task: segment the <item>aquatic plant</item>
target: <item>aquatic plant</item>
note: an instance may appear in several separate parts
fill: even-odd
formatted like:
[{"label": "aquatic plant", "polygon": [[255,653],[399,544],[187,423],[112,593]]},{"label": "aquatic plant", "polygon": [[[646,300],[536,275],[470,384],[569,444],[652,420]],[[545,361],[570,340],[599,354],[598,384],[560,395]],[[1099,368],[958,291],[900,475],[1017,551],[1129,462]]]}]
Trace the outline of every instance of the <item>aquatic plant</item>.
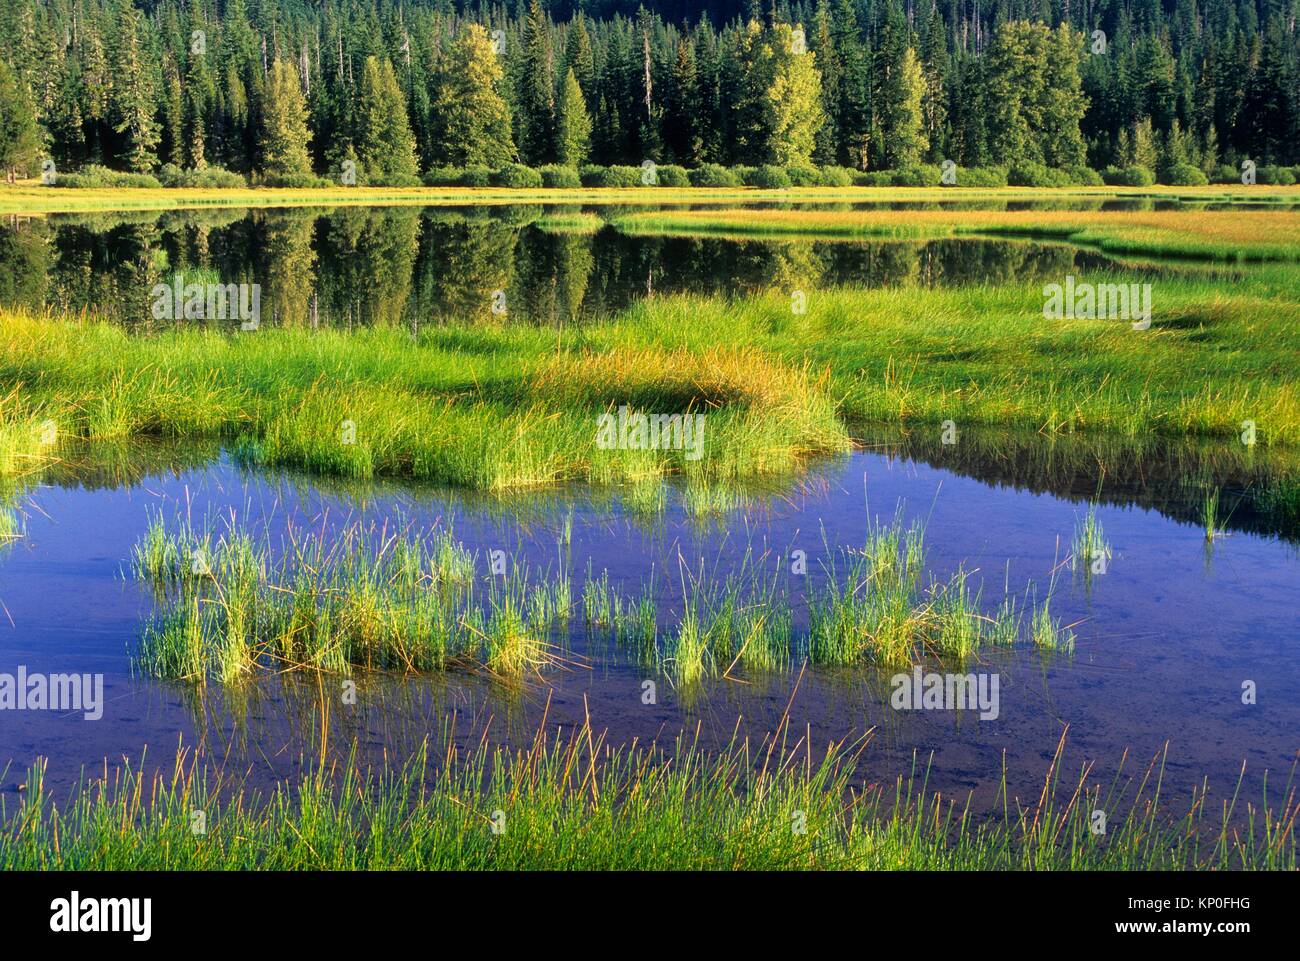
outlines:
[{"label": "aquatic plant", "polygon": [[607,572],[588,567],[577,602],[565,563],[552,572],[516,559],[501,567],[483,564],[447,531],[393,534],[350,525],[330,535],[294,533],[279,551],[226,520],[225,530],[180,521],[171,529],[155,516],[133,551],[135,572],[157,592],[160,608],[143,633],[136,664],[155,677],[230,683],[264,670],[311,669],[345,674],[353,668],[413,672],[475,666],[508,678],[539,671],[560,659],[577,609],[588,636],[612,641],[639,663],[660,667],[681,687],[740,671],[759,673],[786,670],[804,659],[814,664],[899,666],[930,657],[964,663],[987,643],[1010,646],[1020,642],[1026,613],[1030,642],[1054,650],[1072,648],[1074,634],[1050,617],[1049,602],[1020,604],[1009,596],[990,614],[963,569],[946,580],[925,580],[924,530],[920,525],[905,526],[900,518],[871,524],[861,549],[829,554],[822,583],[807,589],[807,632],[796,632],[797,592],[769,555],[746,549],[727,573],[680,562],[680,609],[672,615],[657,595],[654,576],[635,594],[616,591]]},{"label": "aquatic plant", "polygon": [[508,574],[475,575],[476,559],[447,532],[389,534],[351,525],[329,538],[315,533],[293,538],[279,553],[232,526],[219,533],[207,528],[197,532],[183,522],[171,531],[155,519],[135,547],[136,574],[162,594],[159,611],[145,629],[136,658],[137,667],[153,676],[202,682],[210,678],[227,683],[268,668],[307,668],[346,674],[353,666],[376,670],[422,671],[443,669],[455,663],[477,663],[498,674],[512,677],[547,664],[552,655],[549,628],[568,619],[571,605],[567,575],[550,577],[513,564]]},{"label": "aquatic plant", "polygon": [[1103,569],[1112,557],[1111,547],[1105,537],[1103,529],[1096,515],[1097,505],[1093,502],[1084,518],[1076,518],[1071,548],[1071,566],[1077,572],[1081,572],[1086,579],[1100,567]]}]

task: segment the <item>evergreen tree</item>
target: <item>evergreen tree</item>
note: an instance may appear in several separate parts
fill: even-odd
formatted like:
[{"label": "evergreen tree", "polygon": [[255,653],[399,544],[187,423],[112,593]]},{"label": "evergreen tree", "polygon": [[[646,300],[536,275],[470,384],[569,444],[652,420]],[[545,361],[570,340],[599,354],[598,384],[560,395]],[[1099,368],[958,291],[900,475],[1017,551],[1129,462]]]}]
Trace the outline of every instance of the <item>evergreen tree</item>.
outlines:
[{"label": "evergreen tree", "polygon": [[1005,24],[997,31],[985,62],[983,95],[990,139],[994,142],[993,158],[996,163],[1011,167],[1045,161],[1038,133],[1042,127],[1041,105],[1044,99],[1046,86],[1047,54],[1045,44],[1047,29],[1040,24],[1017,21]]},{"label": "evergreen tree", "polygon": [[589,112],[596,106],[592,99],[596,78],[593,52],[585,18],[580,11],[570,23],[565,43],[565,52],[561,73],[566,76],[570,70],[587,98],[587,104]]},{"label": "evergreen tree", "polygon": [[504,77],[500,58],[494,53],[491,40],[484,27],[470,23],[460,34],[438,72],[430,105],[432,150],[436,163],[460,167],[476,166],[499,167],[514,160],[516,153],[512,137],[509,107],[499,91]]},{"label": "evergreen tree", "polygon": [[1083,45],[1083,37],[1067,24],[1060,24],[1046,45],[1048,61],[1043,72],[1045,80],[1040,110],[1041,124],[1038,130],[1044,161],[1048,166],[1063,167],[1083,165],[1086,160],[1086,148],[1080,127],[1087,108],[1087,101],[1082,91],[1080,68]]},{"label": "evergreen tree", "polygon": [[405,99],[397,83],[392,64],[387,60],[370,56],[365,59],[359,91],[355,147],[361,175],[369,182],[415,177],[418,172],[414,138],[407,117]]},{"label": "evergreen tree", "polygon": [[675,61],[665,108],[665,143],[670,159],[680,164],[694,166],[700,162],[702,147],[699,131],[701,106],[699,99],[697,68],[693,42],[687,37],[677,42]]},{"label": "evergreen tree", "polygon": [[815,65],[815,56],[801,44],[795,45],[793,29],[788,24],[777,24],[772,31],[771,41],[765,45],[765,56],[771,58],[771,64],[762,66],[762,76],[771,75],[765,96],[766,160],[782,166],[811,166],[817,132],[824,122],[820,74]]},{"label": "evergreen tree", "polygon": [[559,164],[576,167],[584,163],[589,152],[592,126],[585,104],[584,94],[577,81],[574,71],[570,68],[565,79],[559,103],[555,136],[556,159]]},{"label": "evergreen tree", "polygon": [[904,49],[901,61],[898,66],[893,87],[881,112],[883,142],[882,165],[887,168],[907,168],[916,166],[921,162],[929,146],[924,127],[923,102],[926,88],[923,72],[914,50],[909,46]]},{"label": "evergreen tree", "polygon": [[22,89],[15,73],[4,61],[0,59],[0,169],[4,169],[7,182],[12,183],[20,173],[27,174],[34,165],[41,145],[40,134],[33,107],[26,92]]},{"label": "evergreen tree", "polygon": [[159,141],[159,129],[155,117],[157,95],[146,58],[146,40],[143,14],[129,3],[123,8],[119,23],[110,91],[114,112],[113,130],[125,137],[124,158],[129,170],[147,172],[157,165],[156,147]]},{"label": "evergreen tree", "polygon": [[298,73],[292,64],[277,60],[271,67],[266,88],[262,116],[260,147],[263,173],[269,177],[288,178],[311,174],[311,168],[307,147],[310,136],[308,125],[308,112],[302,93]]},{"label": "evergreen tree", "polygon": [[554,91],[554,59],[549,33],[549,24],[538,0],[530,0],[528,14],[524,24],[521,87],[519,92],[520,124],[519,148],[526,162],[534,164],[548,163],[554,156],[554,136],[555,114]]}]

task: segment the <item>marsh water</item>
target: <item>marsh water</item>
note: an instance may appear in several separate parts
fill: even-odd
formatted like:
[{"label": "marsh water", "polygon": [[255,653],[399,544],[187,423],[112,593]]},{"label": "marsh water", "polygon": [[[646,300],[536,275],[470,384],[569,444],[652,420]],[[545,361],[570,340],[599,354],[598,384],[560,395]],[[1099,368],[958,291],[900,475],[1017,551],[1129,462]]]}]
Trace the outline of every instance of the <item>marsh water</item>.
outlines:
[{"label": "marsh water", "polygon": [[[14,792],[37,757],[49,757],[48,783],[69,788],[82,772],[149,753],[165,767],[179,742],[201,748],[253,782],[272,782],[327,749],[379,761],[407,755],[425,737],[526,744],[542,722],[569,730],[587,719],[614,744],[667,742],[684,730],[707,745],[761,738],[782,722],[813,745],[868,736],[856,783],[886,785],[916,769],[932,789],[990,807],[1003,770],[1015,795],[1035,797],[1063,734],[1067,776],[1092,763],[1092,782],[1141,773],[1168,748],[1163,789],[1181,799],[1207,778],[1215,801],[1231,797],[1244,762],[1247,792],[1285,781],[1300,743],[1300,661],[1296,656],[1300,532],[1257,510],[1249,494],[1261,475],[1239,452],[1204,446],[970,432],[954,445],[923,432],[906,435],[855,428],[859,448],[845,457],[810,464],[806,472],[738,490],[728,507],[701,512],[670,482],[661,508],[648,511],[611,490],[569,485],[507,498],[400,484],[355,485],[245,467],[218,446],[140,442],[75,449],[20,496],[24,536],[0,549],[0,671],[94,672],[106,678],[103,718],[8,710],[0,720],[3,789]],[[796,611],[825,575],[816,559],[860,545],[874,518],[924,522],[930,573],[941,579],[964,570],[989,608],[1005,594],[1052,593],[1052,613],[1077,634],[1073,651],[1046,653],[1029,646],[981,651],[974,669],[1000,676],[999,716],[983,720],[972,711],[898,711],[890,706],[890,670],[816,667],[718,677],[687,688],[592,636],[577,617],[563,633],[561,664],[517,684],[462,669],[434,677],[360,674],[357,704],[344,706],[315,680],[283,675],[232,691],[136,677],[131,656],[155,600],[130,572],[131,548],[155,515],[234,518],[256,530],[328,530],[352,521],[418,531],[449,527],[469,548],[571,573],[576,597],[589,570],[633,592],[653,582],[666,625],[680,609],[684,582],[705,570],[724,575],[747,555],[782,570],[798,550],[808,556],[807,574],[786,581]],[[636,300],[674,290],[738,293],[781,285],[792,272],[820,283],[961,285],[1014,278],[1027,282],[1091,268],[1140,271],[1068,245],[972,240],[908,243],[631,237],[608,225],[574,232],[544,209],[347,208],[328,211],[193,211],[50,218],[0,229],[1,301],[101,313],[150,334],[138,291],[180,273],[263,285],[263,323],[289,325],[422,324],[489,314],[492,292],[506,290],[512,319],[528,323],[593,323]],[[1068,565],[1071,536],[1092,503],[1113,553],[1102,572],[1084,574]],[[1210,540],[1198,514],[1208,482],[1220,493],[1227,528]]]},{"label": "marsh water", "polygon": [[312,209],[142,211],[53,216],[0,228],[0,303],[96,314],[145,332],[173,322],[154,320],[155,286],[257,284],[261,324],[332,327],[387,325],[412,329],[449,320],[562,324],[597,321],[648,297],[684,292],[726,295],[847,284],[881,287],[906,285],[951,286],[1019,280],[1039,284],[1071,273],[1120,267],[1092,250],[1066,245],[990,239],[933,240],[927,242],[638,236],[618,230],[611,222],[640,208],[548,208],[537,204],[488,207],[342,207],[324,211]]}]

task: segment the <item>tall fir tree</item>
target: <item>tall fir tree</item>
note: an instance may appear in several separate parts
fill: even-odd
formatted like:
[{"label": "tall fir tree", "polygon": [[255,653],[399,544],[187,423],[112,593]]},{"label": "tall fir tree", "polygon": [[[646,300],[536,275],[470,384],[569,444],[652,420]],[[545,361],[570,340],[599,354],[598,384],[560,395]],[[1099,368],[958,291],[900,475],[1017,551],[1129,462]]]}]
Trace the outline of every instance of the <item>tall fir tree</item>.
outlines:
[{"label": "tall fir tree", "polygon": [[310,136],[308,125],[308,112],[297,71],[291,63],[280,60],[274,62],[270,68],[261,117],[262,127],[259,140],[262,172],[269,178],[295,178],[312,174],[307,146]]},{"label": "tall fir tree", "polygon": [[437,73],[430,107],[433,155],[436,163],[459,167],[479,166],[498,167],[515,160],[516,152],[512,137],[509,107],[500,90],[504,74],[500,59],[485,28],[477,24],[469,24],[462,30]]},{"label": "tall fir tree", "polygon": [[155,118],[157,107],[157,91],[152,78],[152,69],[147,60],[148,43],[143,15],[133,6],[128,4],[122,9],[118,27],[110,90],[114,121],[113,130],[124,138],[123,158],[128,169],[140,172],[151,171],[157,164],[156,148],[160,138],[159,126]]},{"label": "tall fir tree", "polygon": [[399,86],[391,62],[371,55],[365,59],[358,95],[355,147],[361,176],[369,183],[382,181],[393,182],[416,177],[418,170],[414,139],[406,112],[405,99]]},{"label": "tall fir tree", "polygon": [[554,159],[555,90],[554,75],[554,59],[549,30],[549,21],[538,0],[531,0],[524,25],[521,70],[521,86],[519,91],[520,127],[520,152],[527,163],[544,164]]},{"label": "tall fir tree", "polygon": [[592,124],[586,108],[585,97],[572,68],[567,73],[562,87],[557,114],[557,122],[555,134],[555,149],[557,162],[563,165],[577,167],[585,162],[589,153]]}]

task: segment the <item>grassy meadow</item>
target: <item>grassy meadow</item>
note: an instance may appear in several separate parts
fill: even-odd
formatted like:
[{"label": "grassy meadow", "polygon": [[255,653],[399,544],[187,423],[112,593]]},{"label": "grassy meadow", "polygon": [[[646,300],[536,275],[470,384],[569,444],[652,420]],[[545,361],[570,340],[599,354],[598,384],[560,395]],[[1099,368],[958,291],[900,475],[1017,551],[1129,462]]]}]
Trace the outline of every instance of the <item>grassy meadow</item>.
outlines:
[{"label": "grassy meadow", "polygon": [[[602,324],[556,330],[501,324],[426,326],[417,335],[383,327],[352,332],[264,330],[250,336],[191,328],[140,338],[106,322],[0,312],[0,471],[19,474],[52,453],[49,436],[115,439],[135,435],[224,438],[249,462],[361,479],[388,475],[484,490],[509,490],[569,480],[620,484],[673,472],[718,481],[794,471],[810,456],[847,450],[854,425],[1000,427],[1045,433],[1110,432],[1124,437],[1191,436],[1237,442],[1249,420],[1259,448],[1293,449],[1300,437],[1300,390],[1294,375],[1300,350],[1300,305],[1293,267],[1265,264],[1233,281],[1191,270],[1153,279],[1151,328],[1139,331],[1123,320],[1043,318],[1043,291],[1013,282],[949,288],[809,289],[802,314],[792,304],[797,285],[747,297],[672,295],[641,301]],[[683,451],[600,450],[596,442],[597,417],[624,404],[641,411],[707,414],[703,457],[689,461]],[[1079,280],[1125,282],[1092,274]]]}]

